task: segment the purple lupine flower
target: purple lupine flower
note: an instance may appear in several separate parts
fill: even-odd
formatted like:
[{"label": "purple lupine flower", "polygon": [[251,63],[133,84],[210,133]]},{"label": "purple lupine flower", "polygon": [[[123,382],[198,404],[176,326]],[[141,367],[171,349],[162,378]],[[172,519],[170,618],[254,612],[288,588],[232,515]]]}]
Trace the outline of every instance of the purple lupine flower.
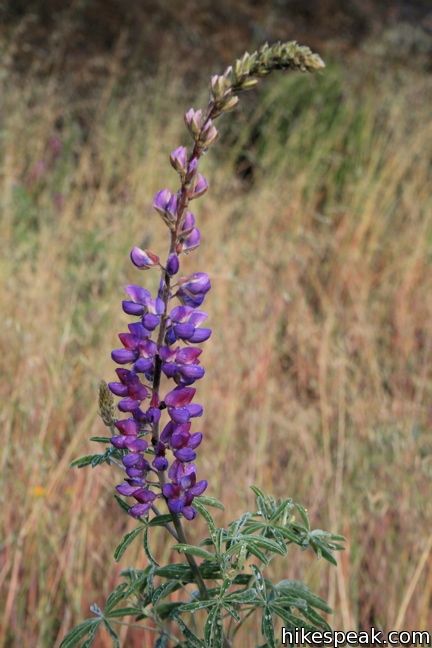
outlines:
[{"label": "purple lupine flower", "polygon": [[[122,302],[123,311],[137,320],[128,324],[128,332],[118,334],[124,348],[112,350],[112,359],[122,367],[116,369],[118,380],[109,383],[109,390],[119,398],[118,409],[128,417],[114,421],[118,432],[111,437],[112,444],[120,453],[125,475],[123,483],[117,486],[117,493],[135,500],[128,512],[135,517],[147,515],[158,497],[164,497],[172,514],[182,515],[190,521],[197,514],[191,502],[207,488],[206,480],[197,481],[195,462],[203,434],[192,430],[192,421],[203,414],[203,407],[194,401],[195,389],[192,385],[206,374],[200,360],[202,349],[195,345],[207,341],[212,329],[202,326],[208,315],[199,309],[211,287],[207,273],[199,272],[181,278],[172,285],[173,278],[179,271],[181,253],[189,253],[200,245],[201,235],[192,212],[188,211],[189,201],[200,197],[208,188],[207,180],[198,171],[199,158],[217,137],[217,131],[211,119],[200,110],[190,109],[185,115],[185,121],[195,140],[193,151],[189,156],[186,147],[180,146],[171,152],[170,162],[181,178],[181,188],[177,193],[163,188],[154,197],[153,206],[170,230],[171,243],[167,261],[163,264],[156,253],[134,246],[130,254],[131,262],[139,269],[161,268],[161,281],[155,297],[144,287],[135,284],[126,286],[127,299]],[[166,471],[171,482],[167,484],[160,474]],[[158,430],[163,416],[165,420],[160,435]],[[155,478],[160,475],[159,491],[155,484]],[[160,382],[172,381],[170,389]],[[180,302],[171,306],[174,297]]]}]

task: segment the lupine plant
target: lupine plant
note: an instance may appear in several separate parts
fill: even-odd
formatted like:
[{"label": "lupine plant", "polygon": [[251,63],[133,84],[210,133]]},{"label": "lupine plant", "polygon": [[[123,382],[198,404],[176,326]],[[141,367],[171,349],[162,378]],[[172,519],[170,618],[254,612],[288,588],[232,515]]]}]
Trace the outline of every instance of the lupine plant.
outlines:
[{"label": "lupine plant", "polygon": [[[116,629],[119,624],[141,625],[154,634],[154,648],[169,647],[216,648],[234,646],[242,624],[254,614],[260,615],[261,635],[258,646],[278,646],[277,628],[329,629],[324,613],[331,612],[327,605],[302,582],[285,579],[273,584],[264,572],[274,556],[285,556],[291,544],[309,550],[335,564],[334,551],[342,548],[342,537],[311,528],[305,508],[289,499],[274,499],[253,486],[257,507],[221,529],[216,525],[209,508],[224,508],[220,502],[205,494],[209,482],[201,477],[195,461],[204,436],[193,425],[203,414],[203,406],[195,402],[195,383],[203,378],[206,371],[201,363],[202,344],[212,335],[202,305],[212,284],[207,273],[199,271],[187,276],[179,276],[182,256],[199,248],[201,236],[190,204],[207,192],[208,182],[199,171],[200,159],[219,137],[214,120],[236,107],[240,93],[253,87],[272,70],[316,71],[324,67],[322,60],[308,48],[293,42],[265,45],[252,54],[246,53],[222,74],[211,77],[209,104],[204,110],[190,108],[183,117],[193,142],[189,149],[181,145],[172,151],[169,159],[180,181],[177,192],[164,188],[155,195],[153,205],[170,234],[166,260],[151,250],[133,247],[129,257],[138,270],[160,271],[160,282],[155,296],[139,284],[125,286],[126,298],[122,303],[123,310],[132,320],[119,336],[122,347],[111,352],[117,380],[101,384],[99,403],[101,417],[111,436],[92,438],[107,445],[105,452],[80,458],[72,464],[78,467],[105,463],[116,468],[122,474],[114,495],[122,510],[138,522],[115,549],[114,558],[118,561],[131,543],[140,538],[149,563],[145,569],[128,568],[122,572],[124,581],[110,594],[103,608],[91,605],[93,616],[74,628],[65,638],[60,647],[91,646],[100,626],[109,633],[114,646],[121,646]],[[169,564],[159,566],[150,549],[151,531],[160,526],[175,540],[172,549],[178,558]],[[208,535],[195,544],[189,543],[184,528],[200,515],[208,528]],[[114,412],[114,395],[120,399]]]}]

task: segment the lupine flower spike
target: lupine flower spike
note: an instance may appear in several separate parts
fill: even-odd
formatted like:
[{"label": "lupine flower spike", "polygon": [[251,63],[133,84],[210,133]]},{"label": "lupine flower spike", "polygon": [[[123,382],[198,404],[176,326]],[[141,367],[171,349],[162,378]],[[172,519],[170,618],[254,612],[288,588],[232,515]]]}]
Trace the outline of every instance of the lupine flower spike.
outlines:
[{"label": "lupine flower spike", "polygon": [[[212,331],[204,325],[207,315],[201,308],[211,285],[210,277],[204,271],[177,278],[174,289],[171,279],[179,273],[181,256],[198,248],[201,238],[194,214],[189,210],[189,203],[203,195],[208,189],[207,180],[198,170],[201,155],[217,140],[218,132],[213,120],[238,105],[238,92],[254,87],[260,77],[275,69],[315,70],[324,67],[321,59],[307,48],[290,43],[265,47],[251,55],[246,54],[222,75],[213,75],[210,86],[211,98],[206,110],[187,109],[184,119],[193,140],[192,149],[179,145],[170,154],[170,163],[179,176],[180,186],[177,191],[166,188],[159,190],[154,197],[153,206],[169,230],[170,244],[165,264],[153,251],[133,247],[130,254],[131,261],[139,270],[161,268],[160,286],[155,296],[139,285],[128,285],[125,289],[127,297],[122,303],[124,312],[133,318],[126,331],[118,335],[123,348],[112,351],[112,358],[120,367],[116,369],[117,379],[107,385],[112,393],[120,398],[117,408],[126,417],[115,420],[116,434],[110,439],[113,446],[122,451],[124,481],[117,486],[118,493],[130,499],[129,513],[136,518],[146,515],[159,497],[165,498],[170,512],[191,520],[197,515],[192,500],[207,489],[207,480],[198,478],[195,462],[203,434],[193,429],[196,419],[203,415],[203,407],[194,401],[195,389],[192,385],[204,376],[205,370],[200,361],[202,349],[198,346],[208,340]],[[176,386],[170,388],[160,381],[163,375]],[[162,416],[166,417],[161,434],[159,432]]]}]

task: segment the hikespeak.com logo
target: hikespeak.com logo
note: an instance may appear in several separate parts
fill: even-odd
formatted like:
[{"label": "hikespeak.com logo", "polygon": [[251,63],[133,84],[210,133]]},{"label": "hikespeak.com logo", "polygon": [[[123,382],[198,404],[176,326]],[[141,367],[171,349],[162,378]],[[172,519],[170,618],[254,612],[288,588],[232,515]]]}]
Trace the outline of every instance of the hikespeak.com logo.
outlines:
[{"label": "hikespeak.com logo", "polygon": [[386,633],[382,630],[373,627],[366,631],[309,631],[302,628],[297,628],[294,630],[288,630],[282,626],[281,636],[282,646],[330,646],[337,648],[345,646],[432,646],[432,634],[427,631],[390,631]]}]

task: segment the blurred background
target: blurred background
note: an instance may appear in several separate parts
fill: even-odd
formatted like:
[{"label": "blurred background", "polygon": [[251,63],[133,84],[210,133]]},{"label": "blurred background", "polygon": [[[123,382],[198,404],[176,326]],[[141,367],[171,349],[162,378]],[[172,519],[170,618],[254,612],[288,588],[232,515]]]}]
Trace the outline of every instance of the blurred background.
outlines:
[{"label": "blurred background", "polygon": [[[1,416],[0,647],[51,647],[119,582],[121,568],[146,564],[139,546],[131,547],[117,566],[111,557],[119,539],[134,524],[115,504],[112,491],[117,479],[110,468],[70,470],[71,460],[98,448],[87,440],[104,429],[97,413],[98,382],[114,375],[109,353],[126,322],[120,306],[125,282],[154,282],[156,278],[137,274],[127,261],[131,245],[143,243],[158,252],[166,250],[165,229],[151,208],[152,195],[163,186],[175,187],[176,178],[168,163],[169,151],[187,140],[181,113],[190,106],[206,105],[209,74],[222,71],[234,58],[266,41],[295,39],[319,51],[328,66],[320,75],[275,74],[242,98],[241,107],[221,121],[221,139],[202,164],[212,189],[196,207],[204,244],[186,260],[185,271],[208,271],[214,284],[206,305],[214,333],[203,354],[208,376],[198,390],[206,409],[199,466],[210,482],[208,493],[223,500],[226,510],[217,517],[222,525],[253,504],[249,484],[256,484],[277,496],[290,496],[307,506],[314,526],[346,534],[348,543],[336,569],[296,551],[273,567],[280,578],[303,578],[336,609],[331,622],[335,629],[430,629],[432,625],[432,273],[431,151],[432,147],[432,8],[429,1],[317,0],[223,1],[113,0],[16,0],[0,3],[0,204]],[[122,627],[122,646],[153,647],[151,633]],[[160,536],[153,547],[162,560],[171,557],[168,538]],[[258,629],[251,622],[239,645],[252,645]],[[200,521],[187,526],[192,538],[201,533]],[[101,635],[96,646],[110,646],[108,638]]]}]

